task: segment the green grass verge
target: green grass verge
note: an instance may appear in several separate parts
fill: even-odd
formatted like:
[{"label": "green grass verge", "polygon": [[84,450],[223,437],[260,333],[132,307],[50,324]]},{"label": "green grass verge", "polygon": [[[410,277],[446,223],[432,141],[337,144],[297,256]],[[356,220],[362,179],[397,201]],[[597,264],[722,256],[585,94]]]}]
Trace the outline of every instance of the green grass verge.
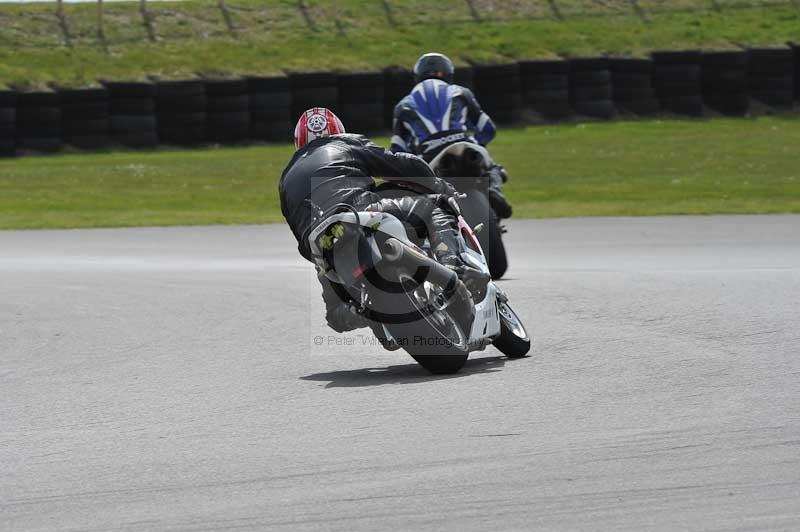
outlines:
[{"label": "green grass verge", "polygon": [[231,33],[214,1],[150,3],[155,42],[150,41],[136,2],[105,5],[105,38],[97,37],[95,5],[66,4],[66,34],[60,25],[51,4],[0,5],[0,83],[32,88],[52,83],[76,86],[90,85],[100,79],[135,79],[153,75],[168,78],[209,75],[277,74],[285,71],[378,69],[390,65],[411,66],[420,53],[434,49],[450,54],[459,65],[471,62],[501,62],[526,58],[587,55],[603,53],[634,57],[652,50],[693,47],[732,48],[742,45],[782,45],[791,40],[800,40],[800,11],[791,0],[771,2],[765,7],[755,0],[552,0],[473,0],[474,13],[465,0],[381,0],[310,0],[307,20],[292,0],[230,0],[230,19],[235,30]]},{"label": "green grass verge", "polygon": [[[796,117],[765,117],[756,119],[640,121],[550,126],[503,130],[490,148],[496,159],[507,166],[511,179],[506,189],[515,207],[517,217],[742,213],[800,213],[800,168],[797,164],[797,147],[800,143],[800,120]],[[0,160],[0,229],[255,223],[282,222],[277,193],[278,179],[293,150],[290,145],[216,149],[57,155]]]}]

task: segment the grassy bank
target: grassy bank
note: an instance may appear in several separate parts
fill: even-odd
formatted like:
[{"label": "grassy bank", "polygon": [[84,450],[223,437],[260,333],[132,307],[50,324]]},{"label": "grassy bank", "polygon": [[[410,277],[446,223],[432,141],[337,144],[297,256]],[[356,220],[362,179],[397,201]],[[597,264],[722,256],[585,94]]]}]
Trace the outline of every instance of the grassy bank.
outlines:
[{"label": "grassy bank", "polygon": [[[797,147],[800,143],[800,119],[793,117],[772,117],[749,120],[614,122],[504,130],[490,148],[496,159],[506,165],[512,178],[506,188],[519,217],[742,213],[800,213],[800,169],[797,164]],[[262,223],[282,221],[277,194],[278,178],[293,149],[289,145],[239,148],[64,155],[0,160],[0,229],[199,224]]]},{"label": "grassy bank", "polygon": [[209,75],[277,74],[285,71],[378,69],[390,65],[411,65],[421,52],[434,49],[448,53],[460,64],[471,62],[500,62],[525,58],[598,54],[641,55],[650,50],[693,47],[731,48],[743,45],[781,45],[800,38],[800,11],[791,0],[772,2],[725,0],[557,0],[549,1],[449,0],[375,1],[369,0],[309,1],[306,13],[298,8],[299,3],[280,0],[230,0],[227,19],[212,0],[150,4],[147,26],[135,2],[106,4],[102,37],[98,34],[96,8],[90,4],[67,4],[60,22],[52,4],[0,5],[0,83],[30,88],[56,82],[77,87],[92,84],[98,79],[133,79],[153,75],[174,79],[198,74]]}]

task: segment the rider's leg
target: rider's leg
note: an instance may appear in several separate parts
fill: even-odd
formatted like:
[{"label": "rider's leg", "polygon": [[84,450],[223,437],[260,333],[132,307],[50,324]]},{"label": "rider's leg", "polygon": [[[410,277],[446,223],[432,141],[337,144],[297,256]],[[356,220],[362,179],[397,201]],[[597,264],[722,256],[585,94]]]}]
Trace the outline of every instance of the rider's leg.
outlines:
[{"label": "rider's leg", "polygon": [[369,326],[369,322],[362,316],[356,312],[356,308],[352,303],[349,295],[345,289],[340,285],[332,282],[324,276],[318,278],[322,286],[322,296],[326,306],[326,321],[330,328],[339,333],[350,331],[360,328]]},{"label": "rider's leg", "polygon": [[505,197],[502,192],[502,186],[507,180],[507,175],[503,167],[496,164],[486,170],[485,176],[489,178],[488,194],[491,206],[500,218],[510,218],[512,214],[512,207]]},{"label": "rider's leg", "polygon": [[377,210],[391,214],[404,222],[420,238],[428,237],[431,247],[438,262],[454,270],[471,291],[482,291],[490,279],[488,275],[465,264],[460,258],[461,248],[461,243],[458,237],[458,223],[456,217],[449,209],[444,201],[436,203],[428,196],[409,196],[400,198],[384,199],[367,206],[367,210]]}]

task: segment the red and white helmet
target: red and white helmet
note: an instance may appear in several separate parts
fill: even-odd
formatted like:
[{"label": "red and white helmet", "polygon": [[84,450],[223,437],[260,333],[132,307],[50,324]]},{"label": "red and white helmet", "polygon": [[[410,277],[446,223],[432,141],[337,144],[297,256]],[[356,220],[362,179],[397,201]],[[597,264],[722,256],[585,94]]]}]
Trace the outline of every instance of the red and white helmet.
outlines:
[{"label": "red and white helmet", "polygon": [[315,139],[333,135],[345,133],[345,129],[341,121],[333,112],[326,108],[312,108],[303,113],[297,123],[294,136],[296,149],[300,149]]}]

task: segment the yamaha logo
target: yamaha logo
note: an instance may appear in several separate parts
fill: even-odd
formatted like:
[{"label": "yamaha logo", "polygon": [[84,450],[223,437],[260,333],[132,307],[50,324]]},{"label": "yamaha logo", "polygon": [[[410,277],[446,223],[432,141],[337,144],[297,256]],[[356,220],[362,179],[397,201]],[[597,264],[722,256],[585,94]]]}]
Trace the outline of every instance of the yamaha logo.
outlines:
[{"label": "yamaha logo", "polygon": [[325,130],[328,124],[326,117],[320,114],[313,114],[308,120],[308,128],[311,132],[315,133],[319,133]]}]

